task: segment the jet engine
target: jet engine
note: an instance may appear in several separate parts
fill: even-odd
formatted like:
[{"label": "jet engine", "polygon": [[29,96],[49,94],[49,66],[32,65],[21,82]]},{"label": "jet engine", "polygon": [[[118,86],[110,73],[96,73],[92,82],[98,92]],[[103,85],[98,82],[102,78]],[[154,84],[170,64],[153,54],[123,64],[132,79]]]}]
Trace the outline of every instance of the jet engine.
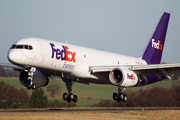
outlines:
[{"label": "jet engine", "polygon": [[117,68],[113,69],[109,74],[109,76],[110,82],[114,85],[118,86],[127,87],[134,86],[138,84],[138,78],[136,74],[132,71],[124,68]]},{"label": "jet engine", "polygon": [[[49,82],[49,80],[47,76],[38,70],[37,69],[34,73],[33,78],[33,82],[36,86],[36,88],[42,87],[47,85]],[[24,70],[22,71],[21,72],[19,76],[19,79],[22,85],[26,86],[27,87],[28,86],[30,81],[26,79],[30,76],[28,76],[28,72],[25,72]]]}]

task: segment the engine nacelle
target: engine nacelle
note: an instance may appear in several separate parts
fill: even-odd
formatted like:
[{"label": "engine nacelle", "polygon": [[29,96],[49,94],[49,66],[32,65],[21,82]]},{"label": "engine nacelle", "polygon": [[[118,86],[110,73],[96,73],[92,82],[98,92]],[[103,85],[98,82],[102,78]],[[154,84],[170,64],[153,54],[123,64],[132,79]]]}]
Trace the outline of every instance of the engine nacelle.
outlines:
[{"label": "engine nacelle", "polygon": [[[47,85],[49,82],[49,80],[47,76],[41,72],[37,70],[34,72],[33,78],[33,82],[36,86],[36,88],[42,87]],[[19,76],[19,79],[22,85],[26,86],[27,87],[29,83],[28,79],[27,81],[28,76],[28,72],[25,72],[24,70],[22,71],[21,72]]]},{"label": "engine nacelle", "polygon": [[114,85],[118,86],[127,87],[134,86],[138,84],[138,78],[137,76],[133,71],[121,68],[116,68],[112,70],[109,75],[110,82]]}]

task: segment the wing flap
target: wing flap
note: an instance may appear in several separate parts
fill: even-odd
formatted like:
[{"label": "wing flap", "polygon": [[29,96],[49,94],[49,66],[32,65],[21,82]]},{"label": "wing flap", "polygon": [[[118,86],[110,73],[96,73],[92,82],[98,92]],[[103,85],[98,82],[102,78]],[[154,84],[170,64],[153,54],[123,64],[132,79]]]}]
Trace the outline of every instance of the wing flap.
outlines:
[{"label": "wing flap", "polygon": [[140,70],[144,70],[149,69],[147,70],[154,69],[166,69],[170,68],[168,69],[176,68],[180,68],[180,63],[175,63],[171,64],[160,64],[146,65],[137,65],[131,66],[131,70],[135,71]]},{"label": "wing flap", "polygon": [[120,67],[119,65],[115,66],[117,65],[111,65],[107,66],[89,66],[89,72],[93,73],[102,72],[106,72],[110,71],[115,68]]}]

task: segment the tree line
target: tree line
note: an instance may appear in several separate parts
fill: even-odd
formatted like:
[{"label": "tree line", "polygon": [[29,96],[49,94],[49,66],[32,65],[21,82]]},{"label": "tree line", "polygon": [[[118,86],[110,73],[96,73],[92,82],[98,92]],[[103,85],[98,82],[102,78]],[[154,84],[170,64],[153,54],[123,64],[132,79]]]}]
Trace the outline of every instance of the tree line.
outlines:
[{"label": "tree line", "polygon": [[1,81],[0,84],[0,108],[6,108],[4,109],[11,108],[41,108],[54,107],[52,108],[59,107],[74,107],[77,105],[74,103],[69,103],[62,101],[56,99],[52,101],[48,101],[47,95],[45,95],[43,90],[42,88],[38,88],[34,90],[32,90],[32,95],[30,96],[27,90],[22,88],[20,90],[14,87],[15,86],[10,86],[9,84],[5,84],[4,81]]},{"label": "tree line", "polygon": [[[127,92],[129,93],[123,92],[128,96],[128,100],[126,103],[122,102],[119,103],[113,100],[101,100],[98,104],[90,105],[93,107],[180,107],[180,94],[179,96],[180,86],[178,85],[174,86],[170,87],[172,88],[165,88],[157,87],[150,89],[145,90],[141,89],[137,91],[131,92]],[[24,88],[18,89],[13,86],[8,85],[10,84],[5,84],[2,80],[0,83],[0,108],[39,108],[54,107],[52,108],[61,107],[72,107],[76,106],[76,104],[72,102],[73,103],[68,103],[65,101],[56,99],[52,101],[48,101],[47,94],[46,96],[42,88],[38,88],[34,90],[32,90],[32,95],[29,95],[27,89],[22,89]],[[59,93],[52,88],[56,88],[54,85],[50,86],[47,90],[51,91],[50,94],[51,97],[54,97],[55,93]]]},{"label": "tree line", "polygon": [[0,67],[0,77],[18,77],[19,76],[19,72],[14,70],[15,69],[8,68]]},{"label": "tree line", "polygon": [[126,103],[122,102],[119,103],[113,100],[102,100],[97,104],[91,105],[94,107],[180,107],[180,96],[179,92],[180,90],[180,86],[172,86],[171,88],[167,89],[168,88],[157,87],[150,89],[145,90],[141,89],[137,91],[129,93],[126,93],[126,94],[128,97],[128,101]]}]

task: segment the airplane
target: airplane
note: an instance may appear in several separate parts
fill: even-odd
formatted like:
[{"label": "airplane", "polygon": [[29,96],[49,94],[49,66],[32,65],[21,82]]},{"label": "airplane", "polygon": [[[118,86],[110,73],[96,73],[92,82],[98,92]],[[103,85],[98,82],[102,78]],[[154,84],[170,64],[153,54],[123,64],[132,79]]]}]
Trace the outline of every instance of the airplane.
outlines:
[{"label": "airplane", "polygon": [[163,80],[167,78],[171,79],[170,74],[180,72],[180,63],[166,64],[161,64],[161,59],[164,47],[165,39],[169,21],[170,13],[164,12],[143,54],[138,58],[123,55],[90,48],[82,47],[65,43],[57,42],[56,41],[38,38],[27,38],[21,39],[15,42],[11,47],[8,52],[7,57],[11,63],[20,67],[15,69],[17,70],[21,69],[19,79],[22,85],[26,86],[28,90],[37,88],[42,87],[48,85],[49,81],[49,77],[53,75],[59,76],[65,82],[68,92],[63,94],[63,100],[66,100],[68,102],[77,102],[78,97],[72,93],[72,86],[74,82],[78,82],[84,84],[94,83],[97,84],[108,84],[113,85],[118,87],[117,93],[113,93],[113,100],[119,101],[127,102],[128,98],[127,95],[123,94],[122,91],[125,88],[131,87],[142,86],[146,85]]}]

